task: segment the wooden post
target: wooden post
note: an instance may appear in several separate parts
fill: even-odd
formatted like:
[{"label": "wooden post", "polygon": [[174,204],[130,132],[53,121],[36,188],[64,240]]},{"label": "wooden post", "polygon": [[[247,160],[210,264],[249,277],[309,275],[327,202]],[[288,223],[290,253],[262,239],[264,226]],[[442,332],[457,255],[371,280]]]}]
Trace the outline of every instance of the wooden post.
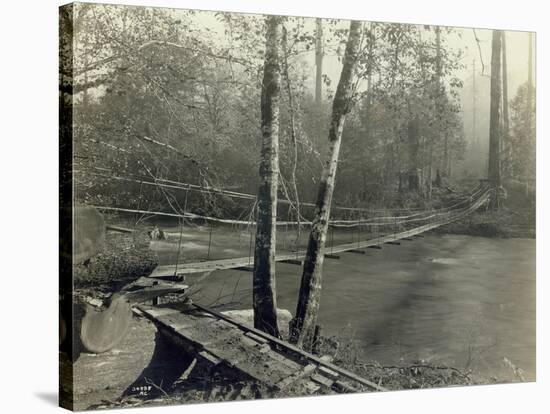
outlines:
[{"label": "wooden post", "polygon": [[210,222],[209,239],[207,255],[207,260],[211,259],[210,258],[211,245],[212,239],[213,226],[212,222]]},{"label": "wooden post", "polygon": [[358,240],[357,244],[359,248],[360,247],[361,237],[361,220],[362,222],[361,212],[359,213],[358,230]]},{"label": "wooden post", "polygon": [[252,263],[252,254],[253,236],[252,227],[253,226],[249,225],[249,246],[248,263],[249,267]]},{"label": "wooden post", "polygon": [[334,226],[331,226],[331,254],[333,254],[334,240]]}]

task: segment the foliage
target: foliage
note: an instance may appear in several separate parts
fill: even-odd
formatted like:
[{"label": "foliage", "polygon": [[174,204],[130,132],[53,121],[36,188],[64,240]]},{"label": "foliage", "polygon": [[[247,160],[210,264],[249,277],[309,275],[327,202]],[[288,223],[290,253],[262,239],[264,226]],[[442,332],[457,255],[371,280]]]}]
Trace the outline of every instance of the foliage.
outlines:
[{"label": "foliage", "polygon": [[[224,188],[254,194],[257,188],[260,132],[259,114],[265,38],[265,22],[262,16],[106,5],[77,4],[75,8],[74,37],[74,125],[77,197],[80,202],[137,209],[174,212],[188,211],[203,214],[243,217],[249,214],[253,203],[244,200],[221,198],[208,192],[198,193],[140,183],[160,179]],[[442,158],[444,134],[449,138],[451,159],[459,159],[465,150],[456,92],[462,84],[453,75],[459,67],[460,53],[445,45],[446,29],[442,29],[440,55],[436,53],[434,28],[399,24],[365,23],[355,78],[352,109],[345,128],[334,204],[398,205],[405,199],[397,193],[402,173],[415,167],[423,170],[441,168],[428,160],[428,149],[433,145],[434,159]],[[280,135],[280,155],[281,187],[280,197],[294,197],[290,188],[295,176],[296,188],[301,200],[312,202],[322,166],[321,160],[326,150],[332,94],[332,79],[324,75],[326,95],[320,105],[316,104],[310,86],[314,72],[307,54],[314,51],[316,39],[313,19],[286,16],[284,23],[287,33],[288,84],[292,95],[281,93]],[[323,20],[324,54],[342,57],[348,29],[345,21]],[[418,157],[412,166],[407,133],[411,120],[419,123]],[[436,85],[439,63],[442,77],[441,86]],[[280,207],[281,218],[289,215],[287,208]]]},{"label": "foliage", "polygon": [[536,147],[535,136],[535,129],[536,127],[534,119],[535,109],[535,92],[533,86],[530,93],[528,82],[519,87],[516,95],[510,103],[511,119],[511,134],[510,132],[511,147],[512,177],[517,179],[522,182],[534,181],[536,172],[535,165],[536,160],[535,151]]}]

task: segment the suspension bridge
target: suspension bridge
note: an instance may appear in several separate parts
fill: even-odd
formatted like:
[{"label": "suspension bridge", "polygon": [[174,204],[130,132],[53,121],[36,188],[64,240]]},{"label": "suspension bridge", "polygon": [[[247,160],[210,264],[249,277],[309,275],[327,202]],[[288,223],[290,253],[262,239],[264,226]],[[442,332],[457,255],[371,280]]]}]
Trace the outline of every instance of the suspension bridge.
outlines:
[{"label": "suspension bridge", "polygon": [[[182,208],[174,197],[171,204],[173,212],[153,211],[138,206],[133,208],[93,205],[99,210],[123,214],[172,217],[179,220],[179,231],[171,235],[177,242],[177,255],[174,263],[157,266],[152,273],[125,287],[105,311],[94,311],[83,319],[83,327],[92,326],[92,345],[100,344],[102,352],[120,341],[126,331],[115,327],[112,321],[118,321],[118,326],[128,326],[130,312],[153,321],[159,331],[179,347],[194,355],[195,361],[210,372],[230,372],[255,381],[277,391],[295,389],[299,395],[313,394],[321,390],[325,392],[354,392],[364,390],[386,391],[386,387],[333,364],[329,357],[306,352],[279,338],[274,337],[254,328],[250,320],[220,312],[186,300],[176,303],[159,304],[158,297],[175,292],[187,296],[186,285],[180,283],[189,274],[231,269],[253,271],[254,210],[256,205],[256,196],[222,189],[154,179],[149,181],[139,180],[140,186],[149,185],[159,188],[186,191]],[[397,245],[404,241],[412,241],[424,233],[463,218],[485,205],[490,199],[492,191],[484,182],[445,207],[435,209],[396,209],[378,210],[354,207],[334,206],[335,211],[343,212],[347,219],[331,219],[328,224],[327,241],[324,254],[326,259],[339,259],[342,253],[364,254],[367,248],[381,249],[384,244]],[[231,219],[203,215],[188,211],[188,191],[220,195],[248,200],[254,203],[248,220]],[[248,255],[218,259],[210,256],[215,224],[248,229]],[[207,257],[195,260],[180,256],[185,249],[182,243],[184,222],[195,220],[207,224]],[[283,236],[283,243],[275,261],[296,265],[302,265],[306,253],[297,236],[294,243],[285,244]],[[301,221],[281,220],[277,222],[278,232],[285,235],[312,224],[298,213]],[[127,182],[134,179],[109,175],[110,179]],[[108,226],[111,230],[122,231],[118,226]],[[281,204],[291,204],[290,200],[282,199]],[[144,304],[153,298],[153,306]]]},{"label": "suspension bridge", "polygon": [[[149,277],[157,279],[174,280],[183,280],[187,274],[201,273],[229,269],[252,271],[254,259],[253,245],[255,221],[252,212],[256,204],[256,195],[218,188],[178,182],[165,179],[139,179],[98,172],[98,176],[121,182],[140,184],[140,190],[144,185],[157,187],[165,191],[179,190],[185,192],[183,207],[171,204],[173,212],[153,211],[140,208],[129,208],[93,205],[97,209],[110,212],[172,217],[182,221],[179,232],[174,234],[179,240],[177,257],[174,263],[164,264],[157,267]],[[437,209],[393,209],[381,210],[343,206],[334,206],[332,211],[349,216],[354,215],[354,219],[330,219],[325,252],[325,259],[339,259],[341,253],[364,253],[367,248],[380,249],[383,244],[398,244],[402,241],[410,241],[424,233],[460,219],[475,211],[488,202],[492,191],[485,182],[481,182],[477,187],[451,204]],[[190,191],[217,195],[251,201],[254,203],[248,220],[231,219],[198,214],[188,211],[187,200]],[[228,225],[240,228],[246,227],[248,234],[248,251],[246,255],[226,258],[212,258],[210,253],[215,237],[214,225]],[[191,260],[181,257],[181,239],[184,221],[199,221],[209,224],[207,256]],[[297,236],[294,244],[290,243],[277,246],[276,261],[289,264],[302,265],[306,253],[305,248],[307,240],[300,243]],[[311,222],[303,218],[300,213],[301,221],[278,220],[276,225],[283,236],[299,228],[311,226]],[[293,204],[290,200],[281,198],[279,204]],[[313,203],[301,203],[301,207],[315,207]]]},{"label": "suspension bridge", "polygon": [[[464,206],[425,212],[406,216],[382,217],[375,220],[337,221],[329,223],[330,231],[337,227],[357,228],[358,233],[356,242],[334,245],[333,239],[326,249],[325,258],[334,259],[340,258],[336,254],[346,252],[363,254],[365,248],[378,248],[384,244],[396,244],[401,240],[410,241],[412,237],[417,236],[441,226],[451,223],[473,212],[489,201],[491,191],[487,189],[478,189]],[[244,257],[188,263],[158,266],[149,277],[158,278],[183,277],[187,274],[220,270],[235,269],[253,271],[253,257],[251,254]],[[291,264],[301,265],[306,253],[305,249],[294,252],[276,255],[275,260],[279,262],[285,262]],[[405,229],[411,223],[415,223],[414,227]],[[381,228],[390,229],[384,233]]]}]

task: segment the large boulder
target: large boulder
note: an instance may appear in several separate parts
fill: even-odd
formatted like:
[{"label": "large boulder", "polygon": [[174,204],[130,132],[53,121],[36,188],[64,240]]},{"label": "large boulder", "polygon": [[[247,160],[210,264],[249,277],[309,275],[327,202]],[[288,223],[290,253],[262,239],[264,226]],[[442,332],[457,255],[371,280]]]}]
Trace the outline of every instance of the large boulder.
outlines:
[{"label": "large boulder", "polygon": [[[223,314],[241,323],[246,326],[250,327],[254,327],[254,316],[253,309],[246,309],[242,310],[232,310],[221,312]],[[280,332],[283,337],[288,337],[289,327],[289,323],[292,318],[291,312],[285,309],[277,309],[277,316],[279,328]]]}]

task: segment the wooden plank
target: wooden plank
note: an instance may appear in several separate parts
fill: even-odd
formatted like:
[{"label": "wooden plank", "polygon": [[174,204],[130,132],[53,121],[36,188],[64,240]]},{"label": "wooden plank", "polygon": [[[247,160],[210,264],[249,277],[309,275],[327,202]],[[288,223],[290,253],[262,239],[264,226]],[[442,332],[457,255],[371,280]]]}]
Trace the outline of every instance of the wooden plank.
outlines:
[{"label": "wooden plank", "polygon": [[257,335],[251,332],[246,332],[245,335],[250,338],[254,340],[259,343],[263,344],[268,343],[268,340]]},{"label": "wooden plank", "polygon": [[333,383],[333,387],[337,389],[338,391],[343,392],[358,392],[359,390],[352,386],[349,382],[341,380],[338,380]]},{"label": "wooden plank", "polygon": [[361,377],[354,373],[329,362],[322,358],[309,353],[291,344],[257,329],[246,326],[223,314],[194,303],[193,305],[200,310],[211,314],[219,318],[237,326],[242,330],[255,333],[257,335],[263,337],[287,350],[325,367],[329,368],[343,376],[344,376],[370,388],[380,391],[386,391],[388,390],[376,384]]},{"label": "wooden plank", "polygon": [[[263,343],[265,339],[255,335],[245,335],[243,331],[234,325],[205,313],[196,314],[176,312],[171,313],[167,312],[153,319],[162,325],[162,329],[167,329],[170,336],[175,335],[182,344],[187,344],[192,348],[200,350],[199,355],[210,363],[215,364],[224,364],[243,373],[271,387],[275,387],[278,382],[287,377],[300,368],[300,364],[273,351],[267,343]],[[142,309],[143,313],[147,315],[158,314],[155,309]]]},{"label": "wooden plank", "polygon": [[[382,391],[386,389],[332,364],[328,358],[314,356],[281,340],[256,329],[247,327],[225,315],[194,305],[203,312],[198,314],[182,313],[173,309],[150,309],[143,307],[139,309],[144,315],[159,323],[164,327],[169,330],[170,334],[179,336],[178,341],[188,342],[197,349],[208,353],[200,356],[214,364],[224,363],[270,386],[287,386],[283,380],[297,373],[303,366],[276,351],[272,351],[268,343],[262,344],[252,338],[256,336],[282,346],[286,351],[292,350],[300,357],[306,355],[306,360],[312,361],[307,365],[323,366],[329,369],[326,373],[331,371],[364,385]],[[311,392],[319,388],[319,384],[312,380],[299,383]],[[317,382],[328,383],[327,379],[319,378],[315,377]],[[227,334],[220,336],[219,329],[224,329]],[[254,336],[244,336],[244,332],[253,334]],[[322,378],[328,376],[319,374]]]},{"label": "wooden plank", "polygon": [[213,365],[217,365],[221,363],[223,361],[209,352],[205,350],[204,350],[200,352],[199,351],[198,355]]},{"label": "wooden plank", "polygon": [[331,388],[334,381],[322,375],[318,374],[312,374],[310,377],[312,381],[313,381],[329,388]]},{"label": "wooden plank", "polygon": [[161,274],[156,275],[150,274],[152,275],[146,276],[152,279],[156,279],[169,282],[183,282],[185,278],[185,276],[184,278],[185,273],[179,273],[179,271],[176,275],[173,271],[169,272],[165,272]]},{"label": "wooden plank", "polygon": [[[145,302],[149,300],[153,300],[170,293],[184,294],[189,285],[176,283],[170,283],[154,281],[158,285],[144,286],[135,285],[135,287],[126,287],[121,291],[129,302],[132,304],[141,303]],[[154,279],[148,279],[152,281]]]},{"label": "wooden plank", "polygon": [[319,369],[320,374],[332,379],[335,380],[339,378],[339,374],[336,372],[326,367],[322,366],[320,366]]},{"label": "wooden plank", "polygon": [[299,266],[303,265],[303,261],[302,260],[294,259],[286,259],[284,260],[280,260],[281,263],[283,263],[295,265],[299,265]]},{"label": "wooden plank", "polygon": [[144,311],[140,308],[143,312],[153,317],[154,318],[159,318],[163,316],[179,313],[180,313],[178,310],[170,308],[162,308],[148,309]]},{"label": "wooden plank", "polygon": [[275,388],[279,382],[300,368],[299,364],[273,351],[267,352],[261,352],[259,347],[254,345],[250,346],[246,341],[253,341],[247,338],[241,333],[240,340],[234,340],[229,347],[226,341],[221,341],[208,345],[208,351],[222,359],[229,366],[238,370],[259,381]]},{"label": "wooden plank", "polygon": [[325,254],[324,257],[328,259],[340,259],[340,256],[335,254]]},{"label": "wooden plank", "polygon": [[110,225],[106,225],[106,229],[109,230],[117,232],[126,233],[133,233],[134,231],[134,230],[122,227]]},{"label": "wooden plank", "polygon": [[184,337],[189,341],[198,346],[203,347],[213,348],[215,344],[223,340],[227,342],[239,341],[241,334],[225,322],[214,318],[202,317],[197,317],[187,318],[188,314],[184,316],[180,315],[172,315],[162,318],[162,321],[176,333]]},{"label": "wooden plank", "polygon": [[242,335],[241,341],[246,345],[250,346],[251,347],[255,347],[260,344],[256,341],[250,338],[245,335]]}]

